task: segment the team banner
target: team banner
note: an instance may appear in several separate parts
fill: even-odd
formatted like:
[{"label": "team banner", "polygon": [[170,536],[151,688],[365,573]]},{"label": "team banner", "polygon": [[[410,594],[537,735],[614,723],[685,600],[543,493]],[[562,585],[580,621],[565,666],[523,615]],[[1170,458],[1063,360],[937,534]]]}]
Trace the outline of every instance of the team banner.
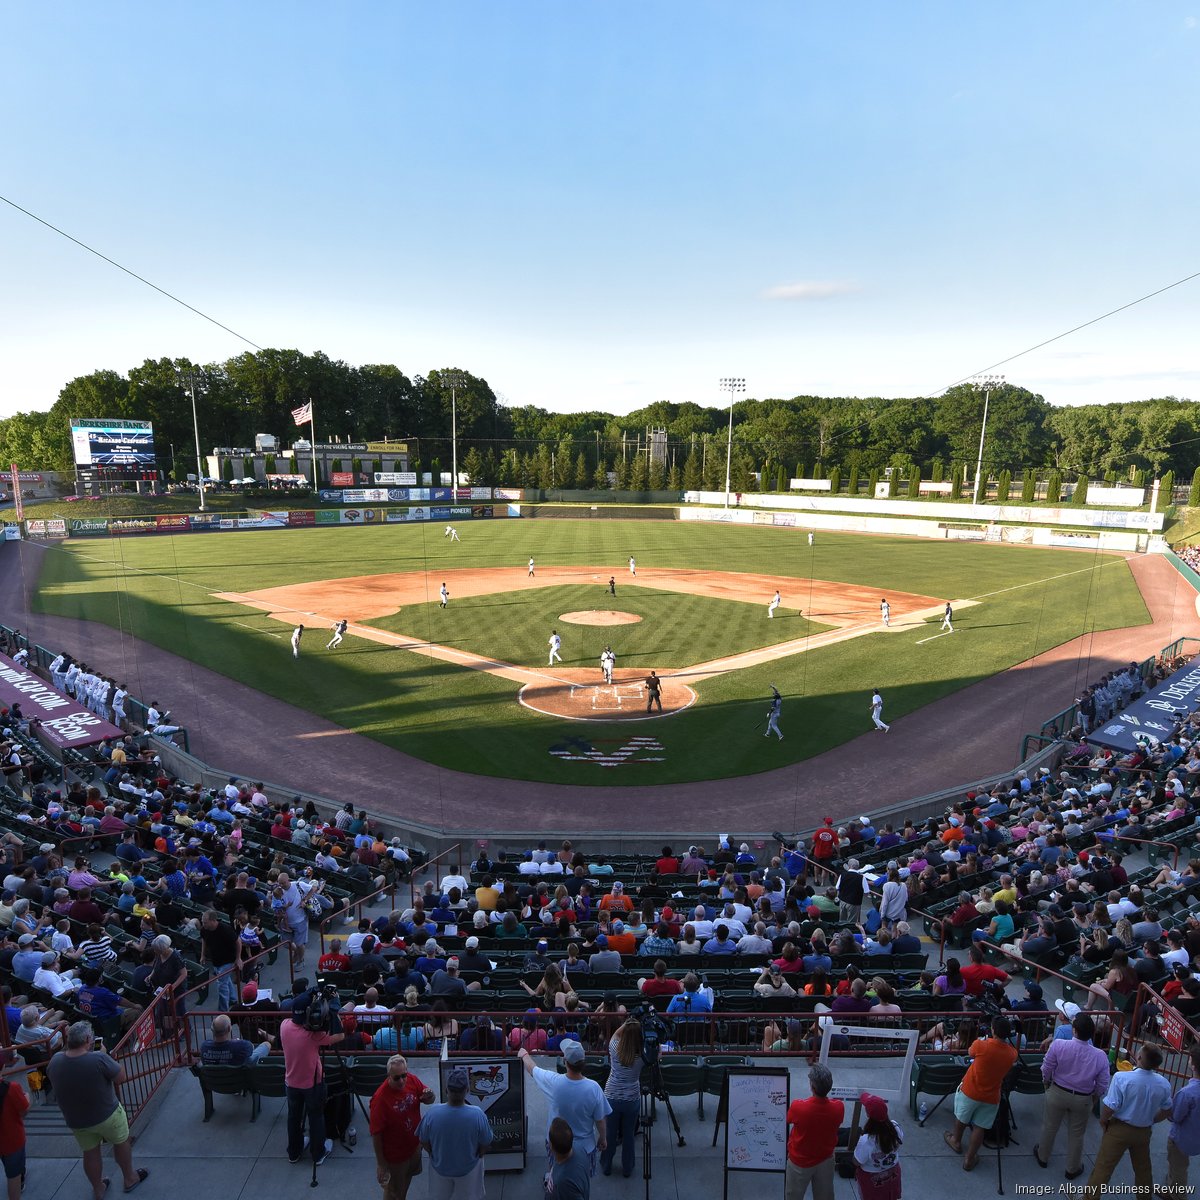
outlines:
[{"label": "team banner", "polygon": [[478,1060],[450,1059],[439,1062],[439,1070],[442,1100],[448,1099],[448,1081],[451,1070],[463,1069],[468,1075],[467,1104],[482,1110],[491,1128],[493,1140],[484,1159],[485,1169],[491,1171],[523,1169],[525,1162],[525,1133],[524,1070],[518,1059],[498,1057]]},{"label": "team banner", "polygon": [[1162,741],[1171,735],[1177,720],[1192,713],[1200,702],[1200,658],[1197,658],[1137,700],[1111,719],[1088,734],[1087,739],[1090,743],[1122,752],[1134,751],[1140,739],[1149,738]]},{"label": "team banner", "polygon": [[85,746],[125,735],[121,729],[105,721],[69,697],[57,691],[27,668],[19,666],[6,656],[0,654],[0,704],[8,708],[17,703],[25,717],[39,722],[35,729],[40,738],[60,751],[69,747]]}]

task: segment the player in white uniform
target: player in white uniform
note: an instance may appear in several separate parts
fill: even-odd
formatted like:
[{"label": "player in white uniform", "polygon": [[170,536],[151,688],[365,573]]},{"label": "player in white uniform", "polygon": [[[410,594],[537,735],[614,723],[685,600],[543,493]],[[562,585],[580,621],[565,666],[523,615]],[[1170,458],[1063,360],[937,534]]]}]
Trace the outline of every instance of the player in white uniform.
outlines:
[{"label": "player in white uniform", "polygon": [[327,644],[326,649],[331,649],[335,648],[341,644],[347,628],[347,622],[344,618],[332,624],[333,637]]},{"label": "player in white uniform", "polygon": [[952,618],[953,614],[951,603],[947,602],[945,606],[944,614],[941,626],[943,631],[953,632]]},{"label": "player in white uniform", "polygon": [[629,563],[629,569],[631,576],[636,576],[636,563],[634,557],[630,556],[628,561]]},{"label": "player in white uniform", "polygon": [[871,700],[871,716],[876,729],[886,732],[890,730],[890,726],[882,720],[882,715],[883,699],[877,688],[874,688]]},{"label": "player in white uniform", "polygon": [[781,602],[780,592],[776,590],[768,606],[767,617],[772,620],[775,611],[779,606]]},{"label": "player in white uniform", "polygon": [[810,547],[814,545],[814,533],[810,530],[807,535],[808,543]]},{"label": "player in white uniform", "polygon": [[767,728],[764,736],[768,738],[773,731],[780,741],[784,739],[778,724],[782,706],[782,697],[775,685],[771,685],[772,699],[768,715]]},{"label": "player in white uniform", "polygon": [[610,646],[606,646],[600,657],[600,665],[606,685],[613,683],[613,673],[615,665],[615,655]]},{"label": "player in white uniform", "polygon": [[118,687],[114,694],[113,701],[114,723],[124,728],[126,718],[125,707],[125,703],[129,694],[125,684],[121,683]]},{"label": "player in white uniform", "polygon": [[881,619],[885,627],[890,627],[890,605],[886,598],[882,598],[880,602]]},{"label": "player in white uniform", "polygon": [[444,609],[447,607],[449,598],[449,592],[446,583],[443,582],[440,589],[440,607]]},{"label": "player in white uniform", "polygon": [[531,556],[528,562],[528,577],[534,577],[535,571],[535,559]]},{"label": "player in white uniform", "polygon": [[300,624],[295,627],[291,636],[291,642],[293,657],[298,659],[300,650],[300,642],[304,632],[304,626]]},{"label": "player in white uniform", "polygon": [[456,528],[451,525],[447,525],[445,529],[444,537],[449,537],[453,541],[460,541],[460,539]]},{"label": "player in white uniform", "polygon": [[549,648],[549,665],[553,665],[556,659],[561,663],[560,647],[561,649],[561,637],[553,630],[548,642]]}]

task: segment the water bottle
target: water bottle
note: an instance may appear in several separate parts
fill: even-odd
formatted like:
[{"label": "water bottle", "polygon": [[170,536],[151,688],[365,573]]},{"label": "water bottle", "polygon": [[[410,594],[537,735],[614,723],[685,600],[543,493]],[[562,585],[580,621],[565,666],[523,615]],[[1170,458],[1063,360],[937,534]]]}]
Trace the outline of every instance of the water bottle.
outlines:
[{"label": "water bottle", "polygon": [[354,1147],[357,1143],[357,1132],[355,1127],[352,1124],[347,1130],[347,1143],[349,1147]]},{"label": "water bottle", "polygon": [[927,1102],[922,1101],[919,1107],[918,1115],[919,1123],[924,1124],[929,1114],[929,1108]]}]

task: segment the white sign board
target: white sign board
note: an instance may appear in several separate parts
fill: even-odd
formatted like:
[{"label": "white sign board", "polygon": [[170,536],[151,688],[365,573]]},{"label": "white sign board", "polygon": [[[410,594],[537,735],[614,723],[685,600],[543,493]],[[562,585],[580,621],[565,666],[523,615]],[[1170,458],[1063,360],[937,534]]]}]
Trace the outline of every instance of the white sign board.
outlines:
[{"label": "white sign board", "polygon": [[1089,485],[1086,503],[1090,506],[1112,506],[1124,508],[1140,508],[1145,502],[1145,489],[1133,487],[1112,487]]},{"label": "white sign board", "polygon": [[831,481],[827,479],[793,478],[790,481],[790,490],[821,491],[831,491],[832,487]]},{"label": "white sign board", "polygon": [[727,1106],[724,1164],[726,1171],[755,1171],[784,1172],[787,1161],[787,1114],[790,1085],[787,1071],[729,1067],[726,1083]]},{"label": "white sign board", "polygon": [[[835,1086],[831,1093],[835,1098],[856,1100],[864,1090],[891,1102],[907,1103],[919,1030],[876,1026],[839,1025],[831,1018],[822,1018],[823,1029],[819,1061],[832,1069],[835,1079],[852,1077],[859,1082],[851,1085]],[[829,1058],[831,1048],[838,1051],[837,1059],[831,1065]],[[855,1058],[855,1050],[862,1050],[862,1057]],[[893,1053],[879,1053],[893,1047]]]}]

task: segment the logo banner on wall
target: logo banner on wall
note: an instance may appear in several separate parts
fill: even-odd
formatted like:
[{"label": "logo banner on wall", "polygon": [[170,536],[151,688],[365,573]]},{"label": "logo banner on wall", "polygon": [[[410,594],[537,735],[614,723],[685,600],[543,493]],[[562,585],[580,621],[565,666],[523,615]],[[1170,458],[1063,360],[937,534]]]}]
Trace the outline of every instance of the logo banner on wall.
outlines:
[{"label": "logo banner on wall", "polygon": [[1200,702],[1200,659],[1196,659],[1134,702],[1110,720],[1087,735],[1087,742],[1122,752],[1133,751],[1142,737],[1162,741],[1170,736],[1177,720],[1192,713]]},{"label": "logo banner on wall", "polygon": [[83,746],[124,736],[123,730],[103,720],[69,697],[59,692],[26,668],[19,666],[6,656],[0,654],[0,704],[10,707],[15,703],[19,704],[25,717],[38,719],[37,732],[40,738],[60,750],[74,746]]}]

